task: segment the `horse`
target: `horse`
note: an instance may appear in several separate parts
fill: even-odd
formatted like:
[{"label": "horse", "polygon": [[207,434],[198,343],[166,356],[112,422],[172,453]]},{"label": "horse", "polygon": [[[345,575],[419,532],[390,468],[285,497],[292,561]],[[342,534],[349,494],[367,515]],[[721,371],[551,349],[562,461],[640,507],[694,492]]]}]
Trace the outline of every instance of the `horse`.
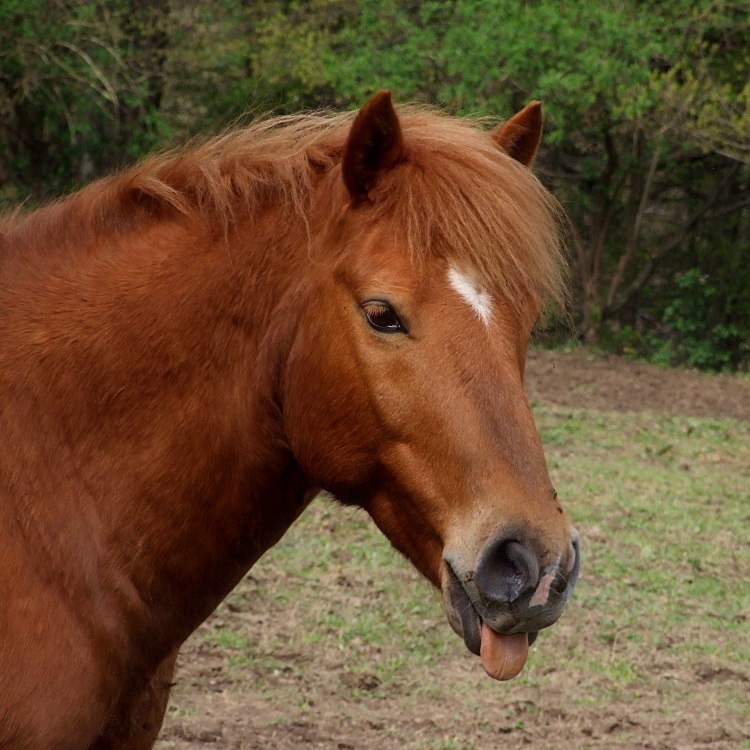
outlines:
[{"label": "horse", "polygon": [[534,101],[502,125],[458,118],[418,106],[396,107],[385,90],[354,114],[277,116],[173,152],[159,154],[35,211],[6,215],[0,224],[0,746],[17,750],[143,750],[153,746],[163,720],[178,649],[267,550],[274,545],[321,489],[367,512],[391,542],[441,592],[449,623],[494,679],[509,679],[520,672],[537,632],[557,621],[577,579],[581,559],[578,536],[554,492],[522,382],[526,347],[536,320],[549,303],[565,299],[565,267],[558,205],[529,170],[542,134],[541,104]]}]

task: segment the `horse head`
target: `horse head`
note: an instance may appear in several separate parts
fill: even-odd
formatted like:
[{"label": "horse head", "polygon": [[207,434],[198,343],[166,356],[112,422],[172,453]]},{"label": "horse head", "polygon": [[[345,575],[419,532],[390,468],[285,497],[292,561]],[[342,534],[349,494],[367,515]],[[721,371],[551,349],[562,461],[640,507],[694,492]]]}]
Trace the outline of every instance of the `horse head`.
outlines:
[{"label": "horse head", "polygon": [[548,292],[559,282],[559,246],[549,197],[528,170],[542,135],[541,107],[536,101],[492,132],[451,129],[454,119],[432,131],[420,112],[400,119],[386,91],[372,98],[354,119],[338,166],[322,179],[316,191],[321,216],[313,225],[309,253],[310,272],[294,296],[298,320],[282,379],[281,410],[291,449],[310,482],[333,493],[342,502],[364,507],[392,543],[441,591],[449,623],[494,678],[509,679],[519,673],[536,632],[556,622],[577,580],[580,563],[578,536],[560,504],[548,474],[544,454],[522,384],[527,343]]}]

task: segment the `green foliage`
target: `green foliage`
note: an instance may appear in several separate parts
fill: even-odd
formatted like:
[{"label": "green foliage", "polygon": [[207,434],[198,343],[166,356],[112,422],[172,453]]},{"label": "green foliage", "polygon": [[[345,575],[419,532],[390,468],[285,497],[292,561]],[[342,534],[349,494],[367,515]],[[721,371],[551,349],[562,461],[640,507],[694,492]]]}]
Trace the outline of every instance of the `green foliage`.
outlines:
[{"label": "green foliage", "polygon": [[[341,104],[356,104],[382,87],[391,87],[400,97],[437,103],[460,114],[510,113],[535,97],[545,102],[546,136],[540,164],[549,186],[564,203],[574,225],[584,333],[595,342],[604,322],[613,316],[626,324],[642,311],[627,302],[639,303],[650,294],[651,257],[663,255],[660,245],[674,245],[662,221],[649,218],[654,195],[681,192],[682,207],[692,213],[708,202],[728,166],[713,161],[714,178],[703,175],[692,192],[685,191],[684,160],[695,158],[686,149],[685,124],[692,116],[694,133],[703,128],[703,153],[726,153],[722,140],[706,123],[707,112],[717,113],[731,99],[733,132],[738,132],[744,122],[737,109],[745,101],[747,60],[742,11],[723,3],[706,4],[687,0],[651,4],[635,2],[564,2],[548,0],[517,4],[494,0],[411,3],[394,0],[359,0],[359,12],[335,37],[327,65],[328,79]],[[698,78],[696,50],[701,50],[701,69],[711,70],[711,84],[721,77],[721,87],[709,85],[704,74],[699,87],[689,85]],[[722,347],[730,343],[731,324],[715,324],[714,339],[722,331]],[[725,360],[695,354],[704,367],[726,366]],[[684,332],[680,348],[693,340]],[[682,348],[672,358],[685,360]]]},{"label": "green foliage", "polygon": [[[633,0],[536,0],[516,4],[500,0],[255,0],[190,0],[174,6],[165,0],[0,0],[0,205],[56,195],[157,148],[178,145],[199,132],[217,132],[247,115],[322,107],[356,107],[381,88],[392,88],[397,100],[435,104],[462,115],[509,115],[533,98],[544,100],[546,132],[536,169],[570,215],[576,326],[561,333],[670,361],[718,369],[746,367],[750,309],[744,290],[750,289],[750,171],[737,167],[750,161],[750,6],[738,0],[665,0],[657,4]],[[693,268],[710,281],[688,290]]]},{"label": "green foliage", "polygon": [[587,131],[618,115],[611,102],[619,103],[620,95],[650,80],[649,60],[658,52],[664,31],[651,9],[632,3],[592,3],[546,0],[518,5],[497,0],[457,0],[453,2],[402,3],[393,1],[361,0],[357,23],[339,33],[330,63],[330,76],[344,101],[359,102],[364,95],[389,86],[405,98],[429,99],[464,114],[475,113],[497,114],[511,112],[531,95],[544,99],[553,142],[584,136]]},{"label": "green foliage", "polygon": [[134,158],[156,145],[160,124],[158,100],[154,100],[153,70],[143,70],[143,52],[160,32],[152,26],[143,34],[143,13],[125,0],[109,0],[105,3],[79,0],[1,0],[0,9],[0,154],[0,201],[14,203],[30,195],[36,199],[62,192],[129,157]]},{"label": "green foliage", "polygon": [[731,370],[735,368],[738,358],[742,358],[742,364],[746,364],[749,352],[750,329],[746,322],[750,314],[750,294],[745,286],[722,290],[710,277],[702,274],[699,269],[693,268],[680,275],[677,284],[682,293],[664,311],[664,322],[672,326],[678,334],[677,355],[693,367],[717,370]]},{"label": "green foliage", "polygon": [[750,163],[750,7],[747,3],[719,0],[704,4],[698,4],[686,18],[681,55],[676,64],[656,81],[658,108],[661,117],[671,119],[676,132],[705,151],[714,151],[728,155],[732,159]]},{"label": "green foliage", "polygon": [[[452,729],[441,734],[489,748],[524,722],[545,739],[554,728],[549,718],[564,710],[557,747],[583,747],[587,737],[570,735],[597,710],[606,714],[615,705],[628,707],[629,716],[649,718],[623,726],[620,744],[640,748],[656,735],[674,732],[675,715],[690,728],[706,729],[700,705],[717,706],[716,725],[747,726],[748,712],[746,675],[750,666],[748,504],[750,426],[735,421],[564,409],[537,403],[533,407],[552,477],[568,514],[581,533],[584,562],[577,587],[558,623],[541,633],[520,676],[510,683],[491,682],[447,623],[437,594],[391,546],[366,514],[317,498],[278,544],[261,559],[220,608],[187,643],[188,662],[202,643],[219,644],[208,670],[194,671],[172,693],[178,711],[189,710],[194,680],[208,692],[223,660],[227,706],[234,690],[246,701],[264,701],[265,714],[293,720],[296,707],[346,716],[349,710],[387,722],[388,710],[400,716],[458,714]],[[401,732],[389,747],[429,748],[424,733],[408,741]],[[536,710],[517,712],[518,702],[529,702]]]},{"label": "green foliage", "polygon": [[246,115],[263,115],[270,111],[278,114],[333,105],[335,101],[326,64],[335,31],[345,23],[348,5],[338,0],[311,0],[307,2],[281,2],[274,0],[261,0],[251,3],[239,3],[234,0],[206,0],[188,5],[176,19],[169,55],[169,68],[180,71],[180,75],[168,75],[168,84],[161,110],[175,130],[173,141],[178,143],[197,132],[217,132]]},{"label": "green foliage", "polygon": [[[619,325],[614,321],[604,328],[602,342],[605,349],[633,356],[639,356],[661,365],[684,365],[706,370],[733,371],[750,369],[750,288],[747,283],[750,272],[750,247],[738,237],[733,243],[719,237],[712,243],[697,241],[684,249],[678,261],[684,266],[693,262],[693,267],[675,271],[673,283],[660,287],[660,294],[652,296],[634,324]],[[725,227],[725,233],[730,234],[731,227]]]},{"label": "green foliage", "polygon": [[709,278],[701,274],[699,269],[691,269],[680,275],[677,284],[682,294],[667,307],[664,314],[665,323],[670,324],[680,336],[676,351],[685,357],[690,365],[704,369],[728,370],[731,366],[733,354],[740,342],[740,332],[736,324],[723,322],[712,323],[712,309],[720,300],[720,291]]}]

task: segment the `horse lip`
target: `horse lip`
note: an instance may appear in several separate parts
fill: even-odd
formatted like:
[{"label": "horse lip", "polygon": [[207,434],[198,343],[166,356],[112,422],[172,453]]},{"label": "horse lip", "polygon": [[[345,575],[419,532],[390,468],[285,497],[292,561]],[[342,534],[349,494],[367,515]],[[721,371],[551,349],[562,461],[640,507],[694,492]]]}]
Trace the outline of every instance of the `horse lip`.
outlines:
[{"label": "horse lip", "polygon": [[578,531],[573,528],[573,535],[572,544],[574,552],[574,560],[573,565],[567,577],[567,585],[561,596],[561,602],[564,606],[576,586],[580,571],[582,554],[581,556],[580,537]]},{"label": "horse lip", "polygon": [[461,635],[468,650],[479,657],[481,646],[481,618],[463,585],[450,564],[446,564],[449,576],[449,586],[448,597],[452,608],[458,615],[461,627]]},{"label": "horse lip", "polygon": [[[481,630],[483,619],[468,592],[451,565],[446,560],[446,565],[448,573],[448,596],[449,604],[459,620],[462,638],[468,650],[475,655],[480,656],[481,650]],[[510,629],[493,627],[496,632],[507,633],[528,632],[529,646],[533,643],[538,635],[538,631],[528,631],[521,622]]]}]

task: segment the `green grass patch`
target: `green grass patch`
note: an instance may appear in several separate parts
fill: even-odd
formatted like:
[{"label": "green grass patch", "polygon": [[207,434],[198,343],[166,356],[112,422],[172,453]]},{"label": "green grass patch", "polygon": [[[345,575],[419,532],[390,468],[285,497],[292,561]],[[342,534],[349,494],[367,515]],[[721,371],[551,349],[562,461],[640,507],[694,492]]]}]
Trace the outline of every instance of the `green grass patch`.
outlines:
[{"label": "green grass patch", "polygon": [[[453,705],[460,725],[470,717],[479,732],[523,733],[533,724],[547,721],[539,712],[555,694],[568,713],[596,711],[619,704],[669,717],[692,712],[707,702],[739,726],[750,721],[747,693],[750,676],[750,425],[732,421],[571,410],[534,404],[534,410],[554,484],[564,506],[583,536],[583,565],[578,587],[559,623],[541,634],[520,677],[506,685],[490,681],[447,624],[438,595],[389,544],[364,512],[341,507],[329,498],[318,498],[274,549],[268,552],[201,631],[203,642],[226,653],[233,675],[271,702],[279,714],[291,706],[314,713],[318,701],[335,700],[357,712],[395,701],[400,711],[426,705]],[[461,732],[419,741],[418,731],[403,747],[470,748],[475,741]],[[488,719],[480,706],[508,706],[501,715]],[[517,695],[527,696],[519,709]]]}]

